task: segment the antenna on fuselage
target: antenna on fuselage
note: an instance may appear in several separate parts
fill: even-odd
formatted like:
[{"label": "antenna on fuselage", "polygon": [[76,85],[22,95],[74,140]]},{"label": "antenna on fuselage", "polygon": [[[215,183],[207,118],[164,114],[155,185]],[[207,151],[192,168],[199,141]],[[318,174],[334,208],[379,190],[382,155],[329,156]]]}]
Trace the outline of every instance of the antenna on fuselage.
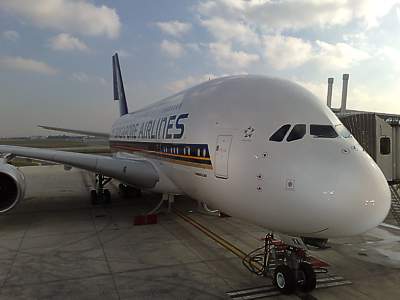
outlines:
[{"label": "antenna on fuselage", "polygon": [[120,112],[120,116],[122,116],[128,113],[128,109],[127,104],[124,88],[121,72],[118,55],[118,53],[116,53],[112,56],[113,74],[113,84],[114,96],[114,100],[119,100]]}]

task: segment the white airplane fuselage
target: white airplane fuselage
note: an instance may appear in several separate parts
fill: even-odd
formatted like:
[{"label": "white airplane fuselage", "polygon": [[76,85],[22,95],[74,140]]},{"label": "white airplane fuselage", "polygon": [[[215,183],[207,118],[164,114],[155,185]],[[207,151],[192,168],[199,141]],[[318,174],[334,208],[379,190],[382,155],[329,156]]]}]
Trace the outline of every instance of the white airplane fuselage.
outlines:
[{"label": "white airplane fuselage", "polygon": [[[380,169],[353,137],[341,133],[346,131],[336,116],[319,100],[305,89],[288,81],[258,76],[232,76],[209,81],[165,99],[144,109],[123,116],[114,123],[111,134],[110,143],[115,156],[124,157],[144,158],[152,163],[159,173],[160,178],[153,191],[170,194],[184,194],[233,216],[247,220],[272,230],[295,235],[324,238],[359,234],[380,224],[386,216],[390,207],[390,192],[385,178]],[[310,134],[310,125],[329,125],[339,133],[337,137],[318,137]],[[305,136],[291,141],[287,139],[295,125],[305,126]],[[271,141],[270,137],[285,124],[291,125],[282,141]]]}]

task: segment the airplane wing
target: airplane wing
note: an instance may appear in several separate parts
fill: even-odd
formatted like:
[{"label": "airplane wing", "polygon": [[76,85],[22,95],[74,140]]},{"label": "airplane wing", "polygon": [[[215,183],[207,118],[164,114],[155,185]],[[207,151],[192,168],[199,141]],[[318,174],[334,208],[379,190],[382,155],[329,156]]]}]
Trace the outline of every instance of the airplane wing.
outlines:
[{"label": "airplane wing", "polygon": [[62,128],[54,127],[39,125],[38,127],[49,130],[62,132],[71,133],[82,135],[92,136],[96,137],[109,138],[109,134],[107,133],[95,132],[91,131],[87,131],[72,129]]},{"label": "airplane wing", "polygon": [[143,160],[123,159],[97,155],[77,153],[62,151],[13,146],[6,146],[0,145],[0,153],[9,154],[21,157],[36,159],[64,164],[78,168],[102,174],[106,176],[114,178],[135,186],[146,188],[153,188],[159,180],[159,176],[157,171],[149,161]]}]

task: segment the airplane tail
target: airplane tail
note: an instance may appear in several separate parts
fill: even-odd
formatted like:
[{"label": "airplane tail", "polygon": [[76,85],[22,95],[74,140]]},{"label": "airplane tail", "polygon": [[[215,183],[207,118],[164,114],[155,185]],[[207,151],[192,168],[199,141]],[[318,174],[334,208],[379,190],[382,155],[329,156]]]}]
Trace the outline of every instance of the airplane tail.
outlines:
[{"label": "airplane tail", "polygon": [[113,80],[114,96],[114,100],[119,100],[120,111],[120,115],[122,116],[128,113],[128,109],[125,94],[123,82],[121,72],[118,55],[118,53],[116,53],[112,56],[113,72]]}]

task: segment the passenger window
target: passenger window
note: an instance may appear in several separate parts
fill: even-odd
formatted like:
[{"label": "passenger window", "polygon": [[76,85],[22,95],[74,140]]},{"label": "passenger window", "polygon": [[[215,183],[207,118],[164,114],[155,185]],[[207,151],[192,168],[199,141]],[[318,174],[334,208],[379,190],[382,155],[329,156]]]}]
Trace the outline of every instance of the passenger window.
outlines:
[{"label": "passenger window", "polygon": [[380,140],[380,152],[382,155],[386,155],[390,154],[391,150],[391,142],[389,137],[382,137]]},{"label": "passenger window", "polygon": [[290,124],[286,124],[281,127],[271,136],[269,140],[272,141],[278,142],[282,142],[287,133],[291,126]]},{"label": "passenger window", "polygon": [[306,125],[304,124],[298,124],[294,126],[289,135],[287,138],[287,140],[288,142],[300,139],[302,139],[306,133]]},{"label": "passenger window", "polygon": [[315,138],[335,138],[339,136],[332,126],[328,125],[310,125],[310,135],[314,137]]}]

